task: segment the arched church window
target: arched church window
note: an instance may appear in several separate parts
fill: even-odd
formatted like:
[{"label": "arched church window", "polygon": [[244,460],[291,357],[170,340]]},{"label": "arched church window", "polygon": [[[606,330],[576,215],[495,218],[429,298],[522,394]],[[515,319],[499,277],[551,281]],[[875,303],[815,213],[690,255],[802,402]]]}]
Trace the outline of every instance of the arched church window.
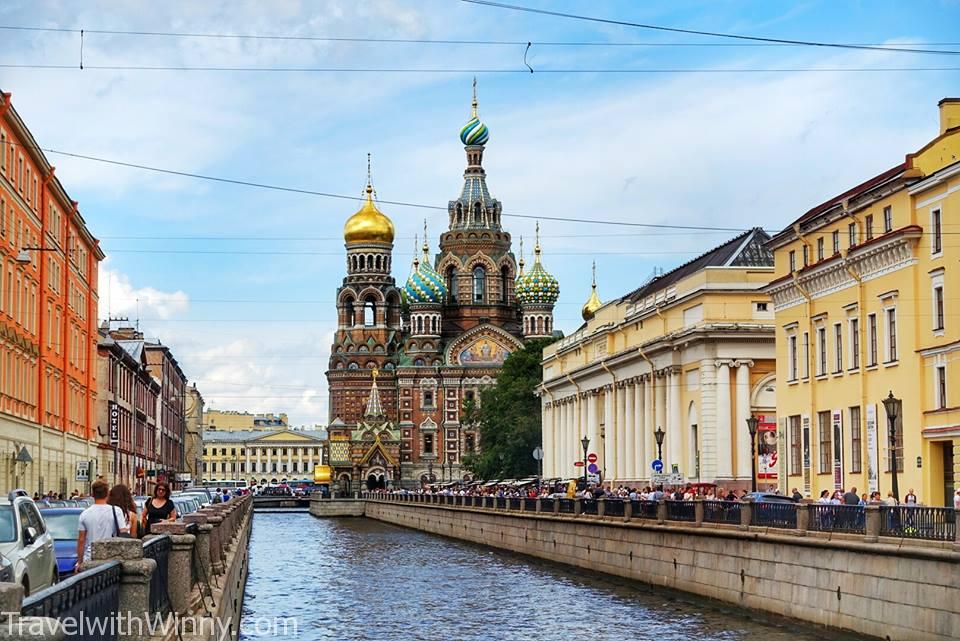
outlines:
[{"label": "arched church window", "polygon": [[418,358],[418,359],[415,360],[414,365],[417,366],[424,366],[424,364],[425,364],[423,359]]},{"label": "arched church window", "polygon": [[415,332],[418,334],[422,334],[423,332],[423,319],[421,316],[417,316],[416,319],[416,328]]},{"label": "arched church window", "polygon": [[463,211],[462,206],[459,202],[456,206],[456,222],[461,225],[463,221]]},{"label": "arched church window", "polygon": [[367,299],[364,303],[363,312],[364,310],[364,326],[373,326],[375,323],[375,305],[373,299]]},{"label": "arched church window", "polygon": [[376,270],[379,271],[381,270],[381,256],[377,255],[375,259],[375,262]]},{"label": "arched church window", "polygon": [[509,271],[506,265],[501,268],[501,289],[500,298],[501,302],[506,303],[507,301],[509,282]]},{"label": "arched church window", "polygon": [[350,326],[354,324],[354,300],[350,298],[345,299],[343,304],[344,308],[344,317],[345,325]]},{"label": "arched church window", "polygon": [[483,267],[478,266],[473,269],[473,302],[482,303],[485,298],[485,271]]},{"label": "arched church window", "polygon": [[454,266],[449,266],[446,271],[446,282],[448,294],[451,301],[455,302],[458,296],[457,271]]},{"label": "arched church window", "polygon": [[390,371],[394,370],[395,367],[393,363],[386,363],[383,368],[385,370]]},{"label": "arched church window", "polygon": [[432,317],[431,324],[432,333],[437,334],[438,332],[438,321],[437,317]]},{"label": "arched church window", "polygon": [[482,217],[481,208],[481,204],[478,202],[474,203],[473,218],[474,223],[481,223]]}]

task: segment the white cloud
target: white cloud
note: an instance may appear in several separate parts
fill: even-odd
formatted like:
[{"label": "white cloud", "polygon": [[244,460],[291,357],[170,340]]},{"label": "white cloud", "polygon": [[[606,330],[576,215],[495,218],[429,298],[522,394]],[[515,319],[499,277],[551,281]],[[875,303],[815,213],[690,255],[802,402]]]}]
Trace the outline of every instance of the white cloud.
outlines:
[{"label": "white cloud", "polygon": [[101,318],[125,316],[135,320],[140,317],[149,318],[169,319],[185,313],[189,307],[189,297],[184,291],[165,292],[152,287],[135,287],[129,276],[108,266],[109,259],[101,264],[99,272],[98,289],[100,309],[99,314]]}]

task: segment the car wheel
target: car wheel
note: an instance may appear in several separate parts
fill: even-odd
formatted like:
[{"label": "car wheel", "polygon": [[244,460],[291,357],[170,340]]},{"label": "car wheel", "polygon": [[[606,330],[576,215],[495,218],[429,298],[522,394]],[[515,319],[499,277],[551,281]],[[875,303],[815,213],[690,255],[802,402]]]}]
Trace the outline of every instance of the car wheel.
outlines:
[{"label": "car wheel", "polygon": [[59,581],[59,575],[58,568],[55,566],[52,572],[52,578],[50,584],[51,586],[56,585]]},{"label": "car wheel", "polygon": [[22,578],[22,583],[24,591],[24,597],[29,596],[30,594],[30,589],[29,580],[25,575],[23,579]]}]

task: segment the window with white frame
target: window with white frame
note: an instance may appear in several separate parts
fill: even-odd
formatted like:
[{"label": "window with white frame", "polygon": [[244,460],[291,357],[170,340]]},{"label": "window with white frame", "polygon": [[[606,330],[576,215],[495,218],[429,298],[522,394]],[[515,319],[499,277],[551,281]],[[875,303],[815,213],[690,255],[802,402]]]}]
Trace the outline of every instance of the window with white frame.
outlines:
[{"label": "window with white frame", "polygon": [[804,379],[808,379],[810,374],[809,370],[810,356],[810,337],[809,332],[804,332],[802,339],[802,375]]},{"label": "window with white frame", "polygon": [[937,365],[935,369],[936,399],[936,405],[937,409],[945,409],[947,406],[947,379],[946,364],[941,365]]},{"label": "window with white frame", "polygon": [[848,320],[850,351],[850,370],[858,370],[860,366],[860,356],[859,351],[860,347],[859,324],[859,318],[854,317]]},{"label": "window with white frame", "polygon": [[850,248],[856,247],[857,243],[857,223],[848,223],[848,244]]},{"label": "window with white frame", "polygon": [[897,329],[897,319],[895,306],[884,309],[887,346],[886,355],[886,362],[894,362],[898,360]]},{"label": "window with white frame", "polygon": [[825,327],[818,327],[816,331],[817,343],[817,351],[818,355],[817,364],[817,369],[816,374],[819,376],[827,373],[827,336]]},{"label": "window with white frame", "polygon": [[824,258],[824,238],[820,236],[817,240],[817,260],[821,262]]},{"label": "window with white frame", "polygon": [[843,369],[843,353],[842,326],[839,322],[834,324],[835,360],[835,366],[834,373],[841,373]]},{"label": "window with white frame", "polygon": [[932,235],[931,244],[932,254],[942,254],[942,217],[940,209],[935,209],[931,211],[931,233]]},{"label": "window with white frame", "polygon": [[877,315],[874,313],[868,315],[868,325],[867,329],[868,347],[867,366],[874,366],[877,364],[878,354],[878,338]]},{"label": "window with white frame", "polygon": [[887,233],[891,232],[893,230],[892,207],[887,205],[883,210],[884,228],[884,232]]},{"label": "window with white frame", "polygon": [[874,236],[873,225],[873,214],[865,216],[865,235],[867,241],[872,240]]},{"label": "window with white frame", "polygon": [[943,332],[945,327],[944,304],[944,272],[941,270],[931,277],[932,297],[932,328],[934,332]]},{"label": "window with white frame", "polygon": [[839,254],[840,250],[840,234],[839,230],[835,230],[832,234],[832,249],[834,255]]},{"label": "window with white frame", "polygon": [[789,381],[797,381],[798,367],[797,337],[794,333],[788,336],[788,352],[789,374]]},{"label": "window with white frame", "polygon": [[796,271],[796,253],[793,249],[789,253],[789,271],[792,272]]}]

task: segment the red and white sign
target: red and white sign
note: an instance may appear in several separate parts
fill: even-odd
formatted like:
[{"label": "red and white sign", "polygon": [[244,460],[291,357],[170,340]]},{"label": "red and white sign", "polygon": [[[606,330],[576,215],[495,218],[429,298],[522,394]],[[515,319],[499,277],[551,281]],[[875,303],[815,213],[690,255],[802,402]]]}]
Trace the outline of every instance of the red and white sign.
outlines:
[{"label": "red and white sign", "polygon": [[754,453],[758,456],[758,479],[776,480],[778,459],[777,450],[777,441],[778,437],[776,419],[776,415],[758,415],[759,422],[758,427],[758,452]]},{"label": "red and white sign", "polygon": [[584,462],[582,461],[575,461],[574,464],[574,466],[578,467],[582,467],[584,466]]},{"label": "red and white sign", "polygon": [[598,459],[598,457],[596,453],[589,453],[587,457],[587,461],[590,463],[596,463]]}]

